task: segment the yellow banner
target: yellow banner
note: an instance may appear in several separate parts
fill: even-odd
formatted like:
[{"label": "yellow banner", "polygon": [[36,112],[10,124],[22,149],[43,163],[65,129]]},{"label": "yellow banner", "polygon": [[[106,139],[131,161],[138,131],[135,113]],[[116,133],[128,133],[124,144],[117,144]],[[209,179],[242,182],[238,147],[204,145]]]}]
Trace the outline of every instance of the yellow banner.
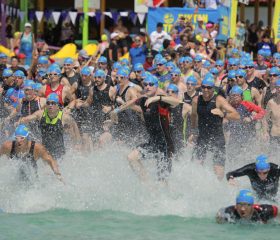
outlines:
[{"label": "yellow banner", "polygon": [[230,37],[233,38],[235,37],[236,31],[236,26],[237,16],[238,0],[232,0],[231,2],[231,6],[230,10],[231,8],[230,19],[231,17],[230,22]]},{"label": "yellow banner", "polygon": [[277,43],[280,39],[280,0],[276,0],[275,3],[274,13],[273,22],[272,27],[273,25],[273,29],[275,36],[275,43]]}]

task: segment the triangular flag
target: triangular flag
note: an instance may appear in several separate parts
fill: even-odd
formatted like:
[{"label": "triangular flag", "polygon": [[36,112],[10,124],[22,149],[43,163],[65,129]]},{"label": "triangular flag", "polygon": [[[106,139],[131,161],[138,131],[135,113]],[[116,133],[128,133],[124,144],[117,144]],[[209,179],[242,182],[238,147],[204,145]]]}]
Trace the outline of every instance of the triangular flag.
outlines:
[{"label": "triangular flag", "polygon": [[112,15],[113,19],[115,24],[117,24],[117,22],[119,18],[120,17],[119,12],[113,12]]},{"label": "triangular flag", "polygon": [[18,9],[16,9],[16,16],[19,17],[20,17],[20,10]]},{"label": "triangular flag", "polygon": [[52,13],[52,14],[55,24],[58,24],[59,19],[61,14],[61,12],[57,12],[55,11],[53,12]]},{"label": "triangular flag", "polygon": [[123,17],[127,17],[128,16],[128,12],[120,12],[120,15]]},{"label": "triangular flag", "polygon": [[40,23],[43,17],[43,11],[36,11],[35,14],[38,21]]},{"label": "triangular flag", "polygon": [[4,13],[5,11],[5,6],[2,2],[1,4],[1,13]]},{"label": "triangular flag", "polygon": [[137,14],[140,24],[142,25],[144,23],[145,17],[145,13],[139,13]]},{"label": "triangular flag", "polygon": [[13,13],[13,8],[11,7],[9,7],[9,13],[11,17]]},{"label": "triangular flag", "polygon": [[75,12],[70,11],[69,14],[72,24],[75,25],[76,20],[77,16],[77,14],[79,13]]},{"label": "triangular flag", "polygon": [[88,16],[90,17],[94,17],[95,16],[95,12],[88,12]]},{"label": "triangular flag", "polygon": [[96,14],[95,17],[96,15],[96,20],[97,24],[99,24],[101,20],[102,14],[102,13],[98,11],[99,12],[94,13]]},{"label": "triangular flag", "polygon": [[110,12],[104,12],[105,15],[111,18],[112,18],[112,13]]},{"label": "triangular flag", "polygon": [[25,12],[21,11],[19,12],[21,13],[19,13],[21,21],[23,21],[24,20]]},{"label": "triangular flag", "polygon": [[6,4],[6,15],[9,16],[9,8]]}]

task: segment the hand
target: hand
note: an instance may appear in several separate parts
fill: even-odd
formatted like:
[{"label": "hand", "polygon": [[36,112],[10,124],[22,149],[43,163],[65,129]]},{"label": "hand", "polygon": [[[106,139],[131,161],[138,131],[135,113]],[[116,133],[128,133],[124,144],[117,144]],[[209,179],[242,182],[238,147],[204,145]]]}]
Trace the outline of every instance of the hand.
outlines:
[{"label": "hand", "polygon": [[0,94],[2,94],[4,90],[2,86],[0,88]]},{"label": "hand", "polygon": [[151,97],[146,100],[145,105],[146,107],[150,107],[148,106],[152,103],[160,100],[160,97],[158,96],[153,96],[155,97]]},{"label": "hand", "polygon": [[252,122],[252,119],[249,117],[245,117],[243,120],[243,122],[248,123]]},{"label": "hand", "polygon": [[234,178],[230,178],[228,182],[230,184],[228,185],[234,186],[238,186],[238,184]]},{"label": "hand", "polygon": [[116,98],[116,102],[120,105],[121,105],[125,104],[124,100],[119,96]]},{"label": "hand", "polygon": [[55,175],[57,176],[57,179],[65,185],[66,185],[61,175],[59,174]]},{"label": "hand", "polygon": [[103,113],[109,113],[112,109],[112,107],[110,106],[102,106],[102,109]]},{"label": "hand", "polygon": [[224,113],[218,108],[214,108],[216,109],[212,109],[211,112],[212,114],[220,116],[222,119],[224,117]]},{"label": "hand", "polygon": [[76,99],[75,105],[77,109],[81,108],[84,103],[84,101],[80,99]]},{"label": "hand", "polygon": [[110,118],[112,122],[117,123],[118,121],[118,116],[116,112],[112,111],[111,111],[109,115],[110,115]]}]

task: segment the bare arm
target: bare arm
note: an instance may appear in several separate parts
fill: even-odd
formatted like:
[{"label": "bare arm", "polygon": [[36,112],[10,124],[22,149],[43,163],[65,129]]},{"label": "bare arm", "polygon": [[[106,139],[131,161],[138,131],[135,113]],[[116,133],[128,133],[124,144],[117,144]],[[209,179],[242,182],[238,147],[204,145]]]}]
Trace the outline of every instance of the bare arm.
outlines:
[{"label": "bare arm", "polygon": [[261,106],[261,95],[257,89],[256,88],[252,88],[252,93],[254,100],[255,100],[257,105],[260,106]]},{"label": "bare arm", "polygon": [[35,120],[39,120],[42,117],[44,110],[39,110],[35,112],[31,115],[24,117],[19,120],[19,123],[23,124],[28,123]]},{"label": "bare arm", "polygon": [[0,150],[0,157],[4,155],[9,156],[9,155],[11,151],[11,146],[12,148],[11,143],[12,142],[5,142],[1,145]]},{"label": "bare arm", "polygon": [[192,129],[197,129],[198,124],[197,119],[198,119],[197,112],[197,105],[198,99],[199,98],[195,97],[192,102],[192,108],[191,119],[191,123]]},{"label": "bare arm", "polygon": [[224,112],[226,112],[226,118],[229,120],[239,120],[240,118],[240,116],[238,112],[228,103],[226,99],[220,96],[217,97],[217,101],[216,103],[218,108],[222,110]]},{"label": "bare arm", "polygon": [[72,132],[71,130],[72,137],[76,143],[80,143],[81,142],[81,138],[79,130],[77,125],[75,121],[71,116],[67,114],[63,114],[62,120],[63,124],[64,125],[68,125],[70,129],[74,130]]}]

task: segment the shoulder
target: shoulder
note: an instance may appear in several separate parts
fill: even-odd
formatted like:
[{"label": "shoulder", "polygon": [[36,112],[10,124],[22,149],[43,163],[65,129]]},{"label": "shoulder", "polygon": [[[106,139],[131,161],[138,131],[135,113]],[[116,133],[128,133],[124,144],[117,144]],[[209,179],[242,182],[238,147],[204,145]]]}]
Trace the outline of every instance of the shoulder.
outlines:
[{"label": "shoulder", "polygon": [[12,146],[13,141],[12,143],[12,141],[7,141],[3,143],[1,147],[1,149],[6,150],[10,150]]}]

